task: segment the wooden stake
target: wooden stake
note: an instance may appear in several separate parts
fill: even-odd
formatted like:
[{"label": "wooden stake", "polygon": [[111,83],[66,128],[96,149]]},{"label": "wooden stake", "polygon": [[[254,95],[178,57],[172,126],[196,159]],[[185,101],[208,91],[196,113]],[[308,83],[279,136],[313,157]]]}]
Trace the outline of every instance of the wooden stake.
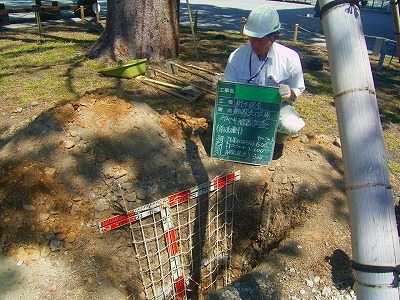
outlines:
[{"label": "wooden stake", "polygon": [[212,75],[218,75],[218,73],[202,68],[198,66],[192,65],[188,65],[186,66],[191,67],[198,70],[206,72]]},{"label": "wooden stake", "polygon": [[189,1],[190,0],[186,0],[188,11],[188,12],[190,23],[192,34],[193,40],[196,56],[197,60],[199,58],[197,49],[197,45],[195,37],[194,28],[193,24],[191,11]]},{"label": "wooden stake", "polygon": [[244,17],[242,17],[241,20],[241,25],[240,34],[243,35],[244,27],[246,22],[246,18]]},{"label": "wooden stake", "polygon": [[156,80],[144,77],[139,77],[138,79],[142,81],[144,81],[167,87],[176,89],[181,90],[182,88],[183,87],[172,84]]},{"label": "wooden stake", "polygon": [[96,12],[95,10],[96,16],[96,23],[100,23],[100,16],[99,5],[96,1],[95,3],[95,8]]},{"label": "wooden stake", "polygon": [[192,101],[196,98],[187,97],[168,88],[164,86],[158,84],[146,78],[139,78],[140,81],[153,87],[161,90],[165,92],[175,96],[182,99],[189,101]]},{"label": "wooden stake", "polygon": [[212,78],[211,78],[208,76],[204,75],[199,72],[192,70],[184,66],[177,64],[173,62],[169,62],[171,63],[171,65],[175,66],[179,69],[181,69],[185,71],[195,75],[212,82]]},{"label": "wooden stake", "polygon": [[163,76],[173,80],[177,81],[186,85],[191,85],[196,88],[204,92],[209,93],[213,95],[217,94],[216,93],[210,90],[208,90],[193,84],[187,80],[182,79],[170,74],[160,70],[152,68],[153,67],[148,67],[149,70],[153,70],[154,72],[162,75]]},{"label": "wooden stake", "polygon": [[81,23],[84,24],[85,23],[84,10],[84,6],[80,6],[81,19]]},{"label": "wooden stake", "polygon": [[41,25],[41,21],[40,14],[41,9],[40,5],[34,5],[32,7],[35,13],[35,16],[38,28],[39,36],[39,40],[40,44],[43,44]]},{"label": "wooden stake", "polygon": [[298,32],[299,24],[295,24],[294,27],[294,31],[293,42],[296,43],[297,41]]},{"label": "wooden stake", "polygon": [[197,29],[198,21],[198,11],[195,11],[195,16],[194,27],[194,31],[198,30]]}]

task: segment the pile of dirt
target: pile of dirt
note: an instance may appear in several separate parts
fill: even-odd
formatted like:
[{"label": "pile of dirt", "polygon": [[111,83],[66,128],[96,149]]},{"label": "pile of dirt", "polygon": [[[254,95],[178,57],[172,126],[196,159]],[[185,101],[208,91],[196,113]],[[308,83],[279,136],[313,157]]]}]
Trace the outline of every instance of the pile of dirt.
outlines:
[{"label": "pile of dirt", "polygon": [[351,273],[347,265],[351,254],[347,207],[344,191],[340,148],[335,137],[301,134],[286,143],[282,157],[270,166],[254,166],[212,159],[209,154],[211,139],[210,120],[181,114],[169,114],[156,111],[140,101],[131,101],[110,92],[99,91],[85,95],[79,100],[42,113],[1,148],[0,191],[0,271],[2,299],[92,299],[144,299],[139,269],[133,250],[128,228],[103,234],[99,233],[98,222],[119,212],[114,207],[128,203],[128,209],[133,209],[179,191],[204,183],[219,175],[236,170],[241,170],[241,179],[237,186],[238,200],[236,204],[234,236],[230,274],[233,284],[218,293],[209,294],[210,298],[230,299],[350,299],[353,295]]}]

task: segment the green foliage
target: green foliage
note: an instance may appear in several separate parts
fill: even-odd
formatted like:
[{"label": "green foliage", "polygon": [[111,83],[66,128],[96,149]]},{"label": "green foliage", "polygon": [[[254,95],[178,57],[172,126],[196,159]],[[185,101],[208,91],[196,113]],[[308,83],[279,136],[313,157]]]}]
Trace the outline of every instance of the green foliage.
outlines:
[{"label": "green foliage", "polygon": [[390,173],[397,174],[399,177],[400,175],[400,163],[394,162],[396,161],[388,160],[388,164]]}]

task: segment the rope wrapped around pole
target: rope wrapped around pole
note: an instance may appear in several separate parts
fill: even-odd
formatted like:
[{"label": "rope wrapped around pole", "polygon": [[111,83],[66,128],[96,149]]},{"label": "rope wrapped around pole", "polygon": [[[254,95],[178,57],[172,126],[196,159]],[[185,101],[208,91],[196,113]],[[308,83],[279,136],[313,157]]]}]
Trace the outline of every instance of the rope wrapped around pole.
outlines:
[{"label": "rope wrapped around pole", "polygon": [[338,121],[344,169],[344,178],[349,208],[349,219],[351,232],[352,252],[353,266],[355,277],[355,291],[358,299],[369,300],[381,299],[390,300],[399,300],[399,281],[398,268],[400,261],[400,249],[394,205],[393,192],[391,187],[385,146],[376,95],[366,43],[362,27],[360,10],[352,1],[340,0],[319,0],[322,24],[325,34],[335,105]]}]

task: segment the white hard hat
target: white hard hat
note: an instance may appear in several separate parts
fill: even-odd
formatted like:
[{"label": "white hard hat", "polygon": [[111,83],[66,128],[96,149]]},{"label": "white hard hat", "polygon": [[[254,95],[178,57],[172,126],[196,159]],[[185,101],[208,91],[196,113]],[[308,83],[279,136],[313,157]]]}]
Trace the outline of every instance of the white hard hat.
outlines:
[{"label": "white hard hat", "polygon": [[278,13],[275,9],[268,5],[265,5],[258,7],[251,11],[244,27],[243,33],[248,36],[252,37],[259,38],[263,37],[279,30],[281,26]]}]

